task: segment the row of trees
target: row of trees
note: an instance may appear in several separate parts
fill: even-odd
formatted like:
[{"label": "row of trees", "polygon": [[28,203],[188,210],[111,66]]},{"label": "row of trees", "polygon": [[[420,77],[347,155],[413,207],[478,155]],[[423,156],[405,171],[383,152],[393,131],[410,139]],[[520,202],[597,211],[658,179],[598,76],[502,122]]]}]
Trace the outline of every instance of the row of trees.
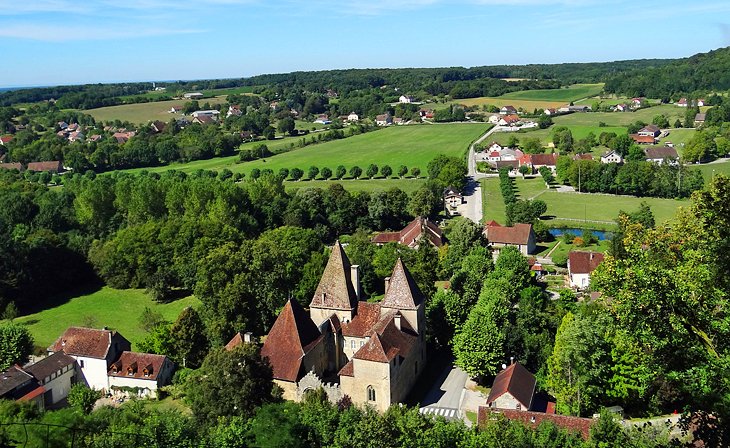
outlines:
[{"label": "row of trees", "polygon": [[702,174],[699,170],[691,169],[683,165],[667,163],[659,164],[643,161],[628,161],[622,165],[601,163],[597,161],[581,160],[573,160],[568,156],[559,156],[557,164],[557,177],[564,183],[569,183],[581,192],[591,192],[623,194],[645,197],[662,197],[666,198],[689,197],[693,192],[702,188],[704,184]]},{"label": "row of trees", "polygon": [[[363,174],[369,179],[375,178],[379,173],[382,178],[390,178],[394,173],[392,168],[388,165],[384,165],[380,168],[375,164],[369,164],[365,171],[359,166],[352,166],[349,170],[343,165],[339,165],[334,171],[328,167],[319,168],[315,166],[311,166],[306,173],[308,180],[314,180],[318,178],[324,180],[334,179],[339,180],[345,179],[348,174],[350,179],[360,179]],[[283,179],[289,179],[293,181],[298,181],[304,178],[305,172],[299,168],[294,168],[290,170],[287,168],[281,168],[278,172],[279,177]],[[400,178],[405,178],[409,172],[409,168],[404,165],[400,165],[396,174]],[[410,174],[417,179],[420,175],[421,171],[419,167],[414,167],[410,169]],[[267,171],[253,168],[251,174],[251,178],[256,178]]]}]

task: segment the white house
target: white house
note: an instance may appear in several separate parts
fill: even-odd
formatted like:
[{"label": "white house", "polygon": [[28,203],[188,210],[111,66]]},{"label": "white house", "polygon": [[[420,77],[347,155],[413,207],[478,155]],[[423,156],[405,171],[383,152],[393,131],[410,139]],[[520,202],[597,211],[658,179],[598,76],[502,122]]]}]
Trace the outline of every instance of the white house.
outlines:
[{"label": "white house", "polygon": [[227,113],[226,117],[235,116],[241,116],[243,112],[241,110],[239,105],[230,105]]},{"label": "white house", "polygon": [[487,148],[485,151],[488,152],[497,151],[501,151],[503,148],[504,147],[495,141],[493,141]]},{"label": "white house", "polygon": [[115,393],[126,393],[129,387],[137,390],[136,396],[153,398],[157,396],[157,392],[160,387],[169,383],[175,366],[166,356],[160,355],[125,351],[110,367],[108,373],[109,388]]},{"label": "white house", "polygon": [[601,155],[600,159],[601,163],[607,164],[612,163],[623,164],[623,158],[620,154],[613,150],[611,150]]},{"label": "white house", "polygon": [[506,105],[499,109],[500,110],[499,114],[502,115],[510,115],[517,114],[518,112],[516,108],[510,105]]},{"label": "white house", "polygon": [[415,98],[411,96],[401,95],[399,98],[399,103],[406,104],[412,103],[415,102]]},{"label": "white house", "polygon": [[391,113],[387,113],[385,114],[377,115],[376,118],[376,125],[381,126],[387,126],[393,124],[393,117],[389,114]]},{"label": "white house", "polygon": [[570,251],[568,259],[568,266],[570,286],[579,289],[584,289],[588,287],[590,283],[590,275],[603,260],[605,255],[598,252],[576,251]]},{"label": "white house", "polygon": [[49,406],[57,403],[66,398],[72,385],[76,370],[76,362],[74,358],[62,352],[57,352],[34,363],[34,364],[24,367],[23,370],[33,376],[45,390],[44,395],[45,406]]},{"label": "white house", "polygon": [[107,371],[112,362],[117,359],[123,351],[130,351],[131,343],[115,331],[104,329],[96,329],[76,327],[70,327],[48,348],[48,352],[52,354],[62,352],[76,360],[77,364],[76,375],[76,381],[83,383],[91,388],[99,390],[107,390],[109,385]]},{"label": "white house", "polygon": [[347,117],[347,121],[350,122],[355,122],[359,121],[359,116],[353,110]]}]

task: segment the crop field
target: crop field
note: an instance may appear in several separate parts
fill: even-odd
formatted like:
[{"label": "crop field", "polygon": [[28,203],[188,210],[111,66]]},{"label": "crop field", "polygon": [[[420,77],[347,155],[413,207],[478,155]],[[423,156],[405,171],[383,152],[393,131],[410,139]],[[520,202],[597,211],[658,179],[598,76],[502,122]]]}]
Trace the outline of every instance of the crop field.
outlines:
[{"label": "crop field", "polygon": [[99,328],[105,326],[118,331],[135,345],[145,337],[145,331],[138,325],[138,318],[146,307],[161,314],[166,320],[173,321],[186,306],[197,306],[200,302],[192,296],[164,304],[155,303],[143,290],[120,290],[104,287],[99,290],[74,297],[64,303],[34,314],[19,317],[14,321],[27,325],[35,340],[36,346],[47,347],[52,343],[70,326],[91,326]]},{"label": "crop field", "polygon": [[[440,125],[396,126],[334,141],[304,147],[263,159],[237,164],[238,156],[225,157],[144,169],[151,172],[163,172],[173,169],[189,172],[199,169],[212,170],[221,170],[225,168],[248,175],[253,168],[271,169],[275,172],[282,168],[301,168],[306,173],[310,166],[328,167],[334,171],[337,166],[343,165],[348,169],[357,164],[364,171],[371,162],[379,166],[390,165],[395,172],[401,164],[410,168],[419,167],[423,176],[426,174],[426,167],[429,161],[439,154],[462,157],[466,153],[469,144],[483,134],[490,126],[483,124],[447,124]],[[297,138],[289,138],[270,142],[263,142],[272,150],[288,146],[296,142]],[[396,185],[409,179],[393,179],[392,183]],[[245,144],[241,147],[247,148],[262,142]],[[143,169],[134,169],[127,172],[137,172]]]},{"label": "crop field", "polygon": [[[128,104],[91,109],[82,111],[92,116],[98,121],[108,121],[119,120],[139,124],[144,124],[151,121],[160,120],[165,122],[169,121],[171,117],[179,117],[183,114],[172,114],[168,112],[172,106],[183,106],[188,100],[180,99],[182,100],[174,100],[132,104]],[[219,96],[198,101],[201,106],[206,102],[213,104],[219,104],[225,102],[225,96]]]},{"label": "crop field", "polygon": [[[517,178],[515,184],[519,192],[519,199],[539,199],[544,201],[548,207],[546,215],[554,218],[545,221],[551,227],[553,220],[564,220],[561,225],[569,221],[571,225],[589,227],[596,227],[591,224],[610,224],[618,215],[620,211],[632,211],[637,209],[642,201],[648,202],[658,223],[662,222],[673,217],[678,207],[689,205],[689,200],[681,200],[597,194],[573,193],[561,193],[551,190],[545,190],[544,185],[540,177],[524,180]],[[505,209],[497,177],[482,180],[483,194],[483,213],[485,222],[493,219],[501,223],[505,222]],[[544,191],[538,194],[540,190]]]}]

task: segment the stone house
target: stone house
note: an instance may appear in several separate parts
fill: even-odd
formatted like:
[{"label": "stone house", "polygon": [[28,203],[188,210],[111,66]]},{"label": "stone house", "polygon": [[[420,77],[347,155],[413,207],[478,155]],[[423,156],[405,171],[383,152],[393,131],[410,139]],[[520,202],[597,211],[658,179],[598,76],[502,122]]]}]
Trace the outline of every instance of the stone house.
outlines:
[{"label": "stone house", "polygon": [[76,360],[62,352],[58,352],[42,359],[31,365],[24,367],[24,371],[32,375],[44,389],[44,403],[46,407],[57,403],[66,398],[74,381]]},{"label": "stone house", "polygon": [[126,388],[132,388],[137,390],[136,396],[145,397],[156,397],[158,389],[171,381],[174,365],[167,357],[162,355],[124,351],[119,358],[111,364],[108,373],[109,389],[113,391],[122,391]]},{"label": "stone house", "polygon": [[491,408],[506,409],[511,409],[523,411],[527,411],[531,410],[535,393],[536,381],[535,376],[519,363],[514,363],[503,369],[495,378],[491,389],[487,399],[487,406]]},{"label": "stone house", "polygon": [[298,303],[290,299],[278,317],[263,345],[261,353],[272,365],[275,383],[284,389],[284,399],[301,400],[307,390],[323,387],[332,402],[347,394],[355,404],[369,405],[380,411],[385,411],[391,404],[403,401],[426,364],[425,321],[424,297],[402,261],[398,260],[390,277],[386,279],[386,293],[381,303],[370,303],[360,300],[360,292],[358,266],[351,265],[341,245],[337,241],[310,305],[308,314]]},{"label": "stone house", "polygon": [[494,221],[492,221],[486,224],[483,232],[488,241],[491,248],[496,252],[500,249],[506,246],[512,246],[517,247],[520,252],[526,256],[535,252],[536,248],[536,237],[531,224],[516,223],[511,227],[504,227]]}]

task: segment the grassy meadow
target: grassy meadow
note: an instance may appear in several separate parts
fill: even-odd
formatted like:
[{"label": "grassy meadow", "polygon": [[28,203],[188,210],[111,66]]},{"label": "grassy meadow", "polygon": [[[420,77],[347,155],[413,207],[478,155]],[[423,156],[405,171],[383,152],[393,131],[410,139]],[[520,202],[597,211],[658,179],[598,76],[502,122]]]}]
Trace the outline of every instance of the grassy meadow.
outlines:
[{"label": "grassy meadow", "polygon": [[118,331],[135,345],[145,337],[145,331],[139,327],[139,317],[147,306],[170,321],[174,321],[182,310],[188,306],[196,306],[201,302],[192,296],[164,304],[156,303],[142,290],[119,290],[107,287],[103,287],[93,292],[85,292],[63,303],[36,313],[19,317],[15,321],[28,327],[34,337],[36,346],[46,347],[53,343],[69,326],[91,326],[101,328],[105,326]]},{"label": "grassy meadow", "polygon": [[[96,121],[111,121],[116,120],[127,121],[137,124],[144,124],[151,121],[160,120],[165,122],[169,121],[171,117],[181,117],[183,114],[172,114],[168,112],[172,106],[182,106],[191,100],[182,99],[176,100],[163,101],[112,106],[86,110],[82,112],[92,115]],[[217,97],[198,100],[201,106],[206,102],[213,104],[220,104],[225,102],[225,96],[217,96]]]},{"label": "grassy meadow", "polygon": [[602,91],[603,84],[578,84],[559,89],[529,90],[525,91],[511,92],[498,97],[484,97],[460,99],[444,103],[426,105],[435,109],[441,109],[453,104],[461,104],[467,106],[473,106],[492,105],[498,107],[509,105],[529,111],[536,109],[556,108],[563,106],[569,102],[578,100],[590,96],[594,96]]},{"label": "grassy meadow", "polygon": [[[651,207],[657,222],[662,222],[674,217],[678,206],[689,206],[689,200],[681,200],[597,194],[575,193],[562,193],[546,189],[544,183],[540,177],[526,179],[516,178],[515,183],[519,199],[539,199],[545,202],[548,207],[546,215],[553,218],[544,221],[550,226],[555,227],[570,226],[592,228],[603,227],[611,224],[621,210],[626,211],[632,211],[637,209],[642,201],[647,202]],[[505,223],[505,207],[499,186],[499,179],[495,178],[482,179],[483,203],[483,212],[484,220],[488,221],[493,219],[501,223]]]},{"label": "grassy meadow", "polygon": [[[422,175],[426,175],[426,167],[429,161],[439,154],[462,157],[466,152],[469,144],[483,134],[490,126],[483,124],[445,124],[440,125],[396,126],[343,139],[304,147],[263,159],[237,164],[238,156],[225,157],[145,169],[151,172],[163,172],[173,169],[189,172],[199,169],[214,170],[228,169],[248,175],[253,168],[271,169],[275,172],[282,168],[300,168],[306,172],[310,166],[327,167],[333,170],[339,165],[343,165],[348,169],[356,164],[364,170],[373,162],[380,167],[387,164],[395,171],[402,164],[410,168],[417,167],[421,169]],[[282,148],[296,142],[297,138],[288,138],[266,143],[270,149]],[[410,179],[394,179],[385,183],[395,185],[405,182],[410,182]],[[245,144],[246,148],[259,143]],[[127,172],[138,172],[142,169],[134,169]]]}]

